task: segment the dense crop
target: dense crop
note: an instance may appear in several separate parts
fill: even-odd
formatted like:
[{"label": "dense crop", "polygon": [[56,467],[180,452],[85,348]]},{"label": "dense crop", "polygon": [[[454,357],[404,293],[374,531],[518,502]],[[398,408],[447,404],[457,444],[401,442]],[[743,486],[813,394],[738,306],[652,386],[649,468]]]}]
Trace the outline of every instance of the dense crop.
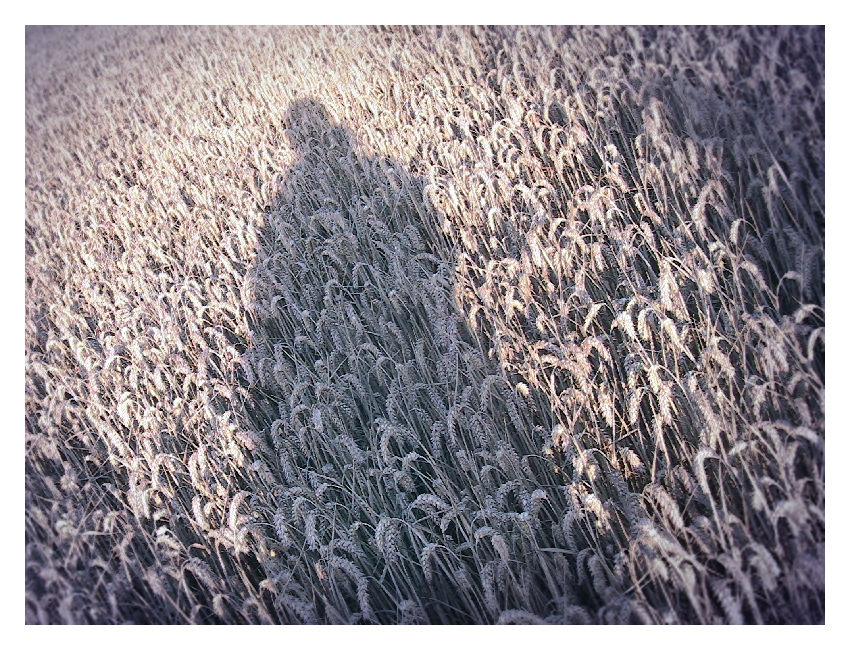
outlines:
[{"label": "dense crop", "polygon": [[26,614],[28,622],[149,623],[820,623],[824,617],[824,30],[820,28],[297,28],[59,28],[28,30],[26,61]]}]

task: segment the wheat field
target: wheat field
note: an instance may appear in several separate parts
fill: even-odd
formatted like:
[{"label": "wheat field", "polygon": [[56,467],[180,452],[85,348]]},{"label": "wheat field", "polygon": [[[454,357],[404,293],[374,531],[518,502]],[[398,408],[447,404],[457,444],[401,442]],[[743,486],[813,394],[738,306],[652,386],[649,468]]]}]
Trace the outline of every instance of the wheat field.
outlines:
[{"label": "wheat field", "polygon": [[26,32],[25,289],[25,604],[26,623],[435,624],[821,624],[825,613],[824,27],[627,28],[539,27],[28,27]]}]

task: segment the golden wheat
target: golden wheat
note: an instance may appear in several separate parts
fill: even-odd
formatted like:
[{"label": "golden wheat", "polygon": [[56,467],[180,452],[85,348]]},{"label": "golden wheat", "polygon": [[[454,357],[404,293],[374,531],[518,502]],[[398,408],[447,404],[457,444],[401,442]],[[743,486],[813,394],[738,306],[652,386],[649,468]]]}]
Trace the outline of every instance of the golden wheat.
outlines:
[{"label": "golden wheat", "polygon": [[370,27],[27,28],[26,60],[26,594],[28,623],[817,623],[824,618],[824,30],[798,27],[682,28]]}]

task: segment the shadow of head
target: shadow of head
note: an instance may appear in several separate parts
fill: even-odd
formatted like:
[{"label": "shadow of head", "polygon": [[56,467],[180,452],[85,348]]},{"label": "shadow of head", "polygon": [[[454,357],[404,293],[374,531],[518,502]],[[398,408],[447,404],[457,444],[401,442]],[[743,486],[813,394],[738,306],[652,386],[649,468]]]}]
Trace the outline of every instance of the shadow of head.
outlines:
[{"label": "shadow of head", "polygon": [[338,210],[347,218],[353,219],[356,213],[367,212],[385,222],[401,229],[413,222],[422,227],[422,217],[428,212],[423,204],[423,180],[409,174],[400,161],[364,148],[349,125],[333,120],[323,104],[311,98],[302,98],[293,102],[286,112],[283,121],[284,132],[295,157],[284,178],[272,208],[300,217],[301,221],[322,210]]},{"label": "shadow of head", "polygon": [[345,155],[353,149],[354,139],[350,130],[346,127],[332,122],[325,107],[320,103],[311,98],[304,98],[294,102],[287,111],[284,117],[284,126],[291,146],[297,153],[301,160],[319,159],[324,158],[331,159]]}]

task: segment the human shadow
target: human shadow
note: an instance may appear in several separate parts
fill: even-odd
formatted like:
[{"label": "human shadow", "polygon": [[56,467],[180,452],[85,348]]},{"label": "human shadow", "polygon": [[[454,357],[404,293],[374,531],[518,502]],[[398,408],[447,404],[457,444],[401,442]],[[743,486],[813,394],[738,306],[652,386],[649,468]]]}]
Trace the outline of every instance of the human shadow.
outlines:
[{"label": "human shadow", "polygon": [[[470,508],[483,511],[490,496],[479,474],[481,459],[508,453],[510,430],[533,425],[518,416],[521,405],[505,386],[495,406],[481,386],[497,382],[498,367],[478,345],[453,300],[454,259],[446,259],[434,209],[426,204],[423,180],[405,172],[397,161],[363,153],[349,127],[333,123],[323,106],[308,98],[295,103],[286,114],[285,129],[297,158],[282,181],[276,200],[266,209],[265,228],[259,233],[256,260],[248,279],[253,294],[252,343],[243,358],[250,398],[247,414],[254,431],[262,432],[253,467],[265,490],[255,496],[255,507],[272,530],[271,553],[261,554],[267,576],[288,575],[271,608],[288,621],[492,623],[482,615],[481,593],[459,591],[458,580],[481,569],[456,551],[471,534],[462,528],[459,515]],[[421,557],[445,548],[438,573]],[[505,478],[526,480],[518,460]]]},{"label": "human shadow", "polygon": [[[265,227],[258,234],[257,254],[250,278],[254,300],[252,353],[246,357],[250,368],[258,368],[249,381],[262,408],[251,415],[260,429],[268,429],[281,415],[278,401],[281,382],[286,392],[295,386],[283,377],[307,379],[302,363],[315,373],[319,363],[325,370],[312,378],[328,380],[353,368],[339,357],[366,343],[390,347],[382,351],[395,362],[410,356],[416,336],[424,336],[430,323],[422,322],[414,310],[427,296],[412,292],[416,279],[439,277],[441,290],[450,287],[453,271],[451,260],[442,260],[433,243],[442,237],[431,225],[437,218],[423,200],[424,180],[407,174],[402,165],[385,157],[363,155],[349,127],[333,123],[324,107],[313,99],[301,99],[291,106],[283,123],[297,161],[288,170],[272,203],[266,207]],[[276,361],[271,369],[262,361],[265,351]],[[334,328],[353,326],[352,334],[346,335]],[[395,345],[386,344],[387,336],[399,338]],[[370,330],[357,320],[366,317]]]}]

